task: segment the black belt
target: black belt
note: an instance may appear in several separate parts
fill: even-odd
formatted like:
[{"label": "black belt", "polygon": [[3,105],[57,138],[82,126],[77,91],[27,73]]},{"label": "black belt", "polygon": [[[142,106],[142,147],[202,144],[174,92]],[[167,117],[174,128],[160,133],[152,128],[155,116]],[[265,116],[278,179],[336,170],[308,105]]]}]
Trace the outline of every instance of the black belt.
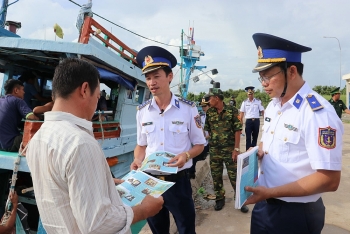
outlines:
[{"label": "black belt", "polygon": [[272,204],[281,204],[279,205],[288,204],[293,204],[297,205],[298,204],[303,205],[308,204],[315,203],[319,200],[322,198],[320,198],[315,202],[302,203],[300,202],[288,202],[278,199],[274,198],[270,198],[265,200],[267,202],[265,203]]},{"label": "black belt", "polygon": [[254,121],[256,119],[260,119],[258,118],[250,118],[245,120],[250,120]]},{"label": "black belt", "polygon": [[266,199],[266,203],[271,204],[285,204],[289,202],[287,202],[279,199],[273,198],[268,198],[270,199]]},{"label": "black belt", "polygon": [[155,175],[148,173],[146,173],[158,179],[171,182],[175,182],[180,178],[185,177],[183,176],[187,176],[188,172],[188,169],[183,169],[185,170],[180,171],[176,174],[164,175]]}]

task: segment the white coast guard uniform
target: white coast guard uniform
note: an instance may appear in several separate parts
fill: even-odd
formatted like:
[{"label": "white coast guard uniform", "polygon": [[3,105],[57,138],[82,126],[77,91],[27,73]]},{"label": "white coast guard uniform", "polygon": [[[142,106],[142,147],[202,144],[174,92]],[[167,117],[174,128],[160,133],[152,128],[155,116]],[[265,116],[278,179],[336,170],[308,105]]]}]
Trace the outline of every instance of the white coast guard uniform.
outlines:
[{"label": "white coast guard uniform", "polygon": [[[261,165],[258,184],[269,188],[284,185],[309,175],[315,172],[319,169],[341,171],[342,145],[343,125],[330,103],[314,91],[305,83],[299,91],[286,103],[281,107],[280,98],[273,99],[266,108],[263,129],[263,134],[262,138],[264,155]],[[301,203],[314,202],[320,198],[320,193],[301,197],[281,197],[277,199],[289,202],[297,202]]]},{"label": "white coast guard uniform", "polygon": [[[209,135],[208,131],[204,131],[205,122],[206,118],[206,114],[203,110],[203,113],[200,114],[201,118],[201,126],[204,132],[205,137],[208,136],[209,136]],[[208,141],[206,138],[206,141],[204,145],[204,146],[208,145]]]},{"label": "white coast guard uniform", "polygon": [[262,105],[261,100],[254,98],[251,102],[248,97],[248,99],[244,100],[241,105],[240,112],[244,112],[245,114],[245,118],[248,119],[257,118],[257,120],[260,116],[260,111],[264,111],[264,107]]},{"label": "white coast guard uniform", "polygon": [[[138,107],[136,118],[137,120],[137,144],[141,146],[146,146],[146,157],[152,153],[158,151],[167,151],[176,154],[182,153],[191,149],[192,145],[205,144],[206,141],[203,134],[203,130],[201,126],[201,118],[194,103],[185,99],[179,98],[172,94],[172,98],[170,103],[162,114],[154,98],[147,101]],[[192,167],[192,159],[190,159],[179,171]]]}]

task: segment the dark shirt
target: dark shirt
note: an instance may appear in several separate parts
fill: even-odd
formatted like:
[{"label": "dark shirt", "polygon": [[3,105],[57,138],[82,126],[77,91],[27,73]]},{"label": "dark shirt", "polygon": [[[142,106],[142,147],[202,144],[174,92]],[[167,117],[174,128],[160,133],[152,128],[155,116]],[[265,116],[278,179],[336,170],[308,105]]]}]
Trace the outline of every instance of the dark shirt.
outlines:
[{"label": "dark shirt", "polygon": [[30,84],[25,82],[24,85],[24,90],[25,92],[24,97],[24,101],[27,103],[28,107],[33,108],[32,103],[32,99],[35,95],[39,94],[38,93],[35,87],[33,86],[35,85]]},{"label": "dark shirt", "polygon": [[103,96],[101,96],[98,101],[98,102],[97,106],[96,111],[101,110],[101,111],[103,110],[107,110],[107,102],[105,97]]},{"label": "dark shirt", "polygon": [[210,136],[209,145],[215,147],[234,146],[235,138],[235,132],[242,130],[242,125],[238,117],[238,109],[232,106],[223,104],[225,105],[221,113],[217,113],[217,109],[213,108],[209,108],[206,114],[206,120],[204,130],[208,131]]},{"label": "dark shirt", "polygon": [[18,127],[21,123],[22,118],[25,118],[27,114],[32,112],[32,111],[25,102],[25,101],[21,99],[11,95],[7,95],[0,98],[0,149],[9,149],[13,144],[14,138],[20,134]]},{"label": "dark shirt", "polygon": [[333,107],[334,107],[336,112],[339,117],[340,118],[341,118],[343,110],[346,110],[347,108],[343,101],[339,99],[339,100],[335,102],[333,99],[330,99],[329,101]]}]

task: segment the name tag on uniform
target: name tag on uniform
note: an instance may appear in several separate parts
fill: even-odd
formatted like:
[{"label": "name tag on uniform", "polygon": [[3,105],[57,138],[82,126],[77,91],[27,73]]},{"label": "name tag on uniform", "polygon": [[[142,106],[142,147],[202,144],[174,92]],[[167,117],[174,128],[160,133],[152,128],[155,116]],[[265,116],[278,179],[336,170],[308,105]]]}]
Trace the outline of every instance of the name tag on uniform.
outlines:
[{"label": "name tag on uniform", "polygon": [[153,122],[144,122],[146,123],[142,123],[142,127],[143,126],[153,125]]},{"label": "name tag on uniform", "polygon": [[185,122],[177,121],[172,121],[172,124],[179,125],[181,125]]}]

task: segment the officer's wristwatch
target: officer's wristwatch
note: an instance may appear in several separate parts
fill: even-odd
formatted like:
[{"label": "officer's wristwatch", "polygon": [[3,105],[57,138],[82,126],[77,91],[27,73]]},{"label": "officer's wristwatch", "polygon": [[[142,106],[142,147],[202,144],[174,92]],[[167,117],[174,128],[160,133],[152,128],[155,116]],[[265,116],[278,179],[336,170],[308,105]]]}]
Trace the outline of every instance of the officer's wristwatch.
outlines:
[{"label": "officer's wristwatch", "polygon": [[238,148],[234,148],[235,151],[240,152],[240,149]]},{"label": "officer's wristwatch", "polygon": [[189,151],[185,152],[186,156],[186,164],[188,162],[191,157],[190,156],[189,152],[187,152]]}]

